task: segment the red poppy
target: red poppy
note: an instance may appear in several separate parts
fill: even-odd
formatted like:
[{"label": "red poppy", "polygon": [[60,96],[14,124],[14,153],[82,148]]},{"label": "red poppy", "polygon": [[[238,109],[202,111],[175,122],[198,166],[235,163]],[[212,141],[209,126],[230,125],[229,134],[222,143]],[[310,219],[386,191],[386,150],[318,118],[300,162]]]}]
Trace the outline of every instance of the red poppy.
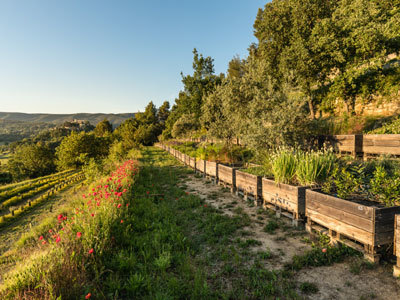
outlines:
[{"label": "red poppy", "polygon": [[47,243],[46,242],[44,239],[42,242],[43,245]]},{"label": "red poppy", "polygon": [[124,221],[122,219],[120,223],[123,223]]},{"label": "red poppy", "polygon": [[56,241],[56,243],[59,243],[61,240],[60,236],[57,236]]},{"label": "red poppy", "polygon": [[82,234],[81,232],[77,232],[77,238],[79,238],[83,235]]},{"label": "red poppy", "polygon": [[43,236],[41,236],[40,235],[39,240],[43,240]]},{"label": "red poppy", "polygon": [[118,204],[117,208],[120,208],[122,205],[123,204]]},{"label": "red poppy", "polygon": [[88,293],[85,297],[85,299],[90,299],[91,297],[91,293]]},{"label": "red poppy", "polygon": [[327,251],[326,247],[325,249],[324,247],[322,250],[323,253],[326,253]]},{"label": "red poppy", "polygon": [[88,252],[90,254],[92,254],[94,251],[92,247]]}]

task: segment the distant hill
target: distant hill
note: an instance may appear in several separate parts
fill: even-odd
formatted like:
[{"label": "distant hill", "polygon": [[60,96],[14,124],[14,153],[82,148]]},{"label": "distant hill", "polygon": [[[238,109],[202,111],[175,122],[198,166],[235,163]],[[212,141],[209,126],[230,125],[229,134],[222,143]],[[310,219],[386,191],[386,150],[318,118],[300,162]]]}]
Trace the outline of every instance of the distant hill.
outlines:
[{"label": "distant hill", "polygon": [[0,112],[0,120],[17,121],[29,122],[38,123],[44,123],[61,124],[67,121],[71,121],[75,119],[80,120],[85,120],[89,121],[93,126],[105,119],[107,119],[113,124],[113,128],[117,126],[127,119],[133,117],[134,117],[135,113],[108,114],[100,113],[87,113],[65,114],[44,114],[40,113],[36,114],[23,113],[5,112]]}]

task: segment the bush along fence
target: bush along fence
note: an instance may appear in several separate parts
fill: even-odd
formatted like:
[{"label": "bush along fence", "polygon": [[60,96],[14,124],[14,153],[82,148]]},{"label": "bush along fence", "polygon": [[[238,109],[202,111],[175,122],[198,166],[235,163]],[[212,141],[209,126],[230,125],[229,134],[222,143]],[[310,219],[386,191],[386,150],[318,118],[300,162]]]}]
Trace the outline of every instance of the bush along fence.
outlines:
[{"label": "bush along fence", "polygon": [[394,253],[398,257],[397,264],[394,268],[394,275],[400,276],[400,206],[386,207],[378,202],[364,201],[350,201],[326,194],[317,189],[313,189],[309,186],[296,186],[284,183],[278,183],[273,180],[258,175],[250,174],[236,166],[228,166],[215,162],[193,158],[163,144],[156,144],[156,146],[168,151],[180,161],[211,180],[216,184],[222,184],[231,188],[231,192],[242,195],[246,200],[253,200],[256,205],[275,210],[278,217],[283,216],[291,218],[294,227],[306,222],[306,230],[311,233],[323,233],[329,236],[332,244],[341,243],[362,252],[367,260],[378,263],[381,253],[390,248],[394,244]]},{"label": "bush along fence", "polygon": [[372,134],[370,135],[344,135],[322,136],[318,137],[318,143],[321,148],[324,144],[332,147],[337,152],[341,154],[347,154],[356,157],[365,159],[382,155],[387,155],[400,156],[400,134]]}]

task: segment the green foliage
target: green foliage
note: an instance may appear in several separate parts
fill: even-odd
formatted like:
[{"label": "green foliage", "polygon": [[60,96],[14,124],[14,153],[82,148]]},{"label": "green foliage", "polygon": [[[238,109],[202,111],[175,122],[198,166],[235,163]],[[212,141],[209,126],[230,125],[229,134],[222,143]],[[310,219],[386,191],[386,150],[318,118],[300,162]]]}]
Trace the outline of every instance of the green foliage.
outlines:
[{"label": "green foliage", "polygon": [[353,198],[376,201],[388,207],[398,205],[400,200],[400,183],[399,179],[400,169],[399,162],[384,158],[375,161],[359,163],[360,162],[341,163],[336,166],[332,174],[324,184],[321,189],[326,193],[335,195],[340,198],[351,200]]},{"label": "green foliage", "polygon": [[296,255],[292,258],[292,262],[285,265],[286,270],[295,270],[297,271],[307,267],[329,266],[335,263],[341,262],[348,257],[359,256],[362,254],[355,250],[344,245],[334,246],[329,246],[329,237],[322,235],[317,243],[312,243],[312,249],[308,251],[302,255]]},{"label": "green foliage", "polygon": [[319,290],[315,283],[305,282],[304,282],[300,284],[299,288],[303,293],[308,294],[314,294],[318,292]]},{"label": "green foliage", "polygon": [[336,155],[331,151],[312,151],[310,152],[299,152],[297,157],[298,161],[297,165],[296,174],[297,181],[302,185],[315,185],[313,184],[322,185],[331,174],[337,161]]},{"label": "green foliage", "polygon": [[400,134],[400,118],[398,118],[394,120],[384,124],[380,127],[375,129],[368,132],[366,133],[369,134]]},{"label": "green foliage", "polygon": [[295,180],[296,170],[298,163],[298,159],[296,154],[293,150],[282,148],[275,153],[272,160],[272,172],[274,176],[274,180],[279,183],[293,183]]},{"label": "green foliage", "polygon": [[17,148],[13,156],[9,161],[7,165],[10,172],[15,180],[19,180],[29,178],[34,178],[42,176],[47,175],[55,171],[55,156],[53,151],[47,146],[43,146],[39,144],[32,144],[30,145],[24,145]]},{"label": "green foliage", "polygon": [[371,189],[371,193],[378,197],[379,201],[383,203],[388,207],[396,205],[400,199],[400,178],[398,173],[393,176],[388,176],[388,174],[384,167],[378,165],[375,170],[373,178],[370,182]]},{"label": "green foliage", "polygon": [[99,122],[96,126],[94,130],[95,135],[98,136],[102,137],[112,133],[112,124],[106,119],[102,120],[104,121]]},{"label": "green foliage", "polygon": [[88,133],[82,132],[78,133],[72,132],[70,136],[65,137],[56,151],[56,156],[57,158],[56,163],[59,169],[62,170],[73,168],[78,168],[82,166],[90,160],[90,158],[98,159],[106,157],[108,155],[109,147],[111,143],[111,137],[98,137],[93,133]]}]

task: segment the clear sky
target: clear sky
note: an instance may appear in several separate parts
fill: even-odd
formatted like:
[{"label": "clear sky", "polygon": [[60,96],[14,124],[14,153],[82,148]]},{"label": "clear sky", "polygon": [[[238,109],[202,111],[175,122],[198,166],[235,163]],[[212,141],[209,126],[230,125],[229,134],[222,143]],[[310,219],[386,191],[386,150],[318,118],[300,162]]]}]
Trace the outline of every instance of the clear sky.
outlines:
[{"label": "clear sky", "polygon": [[197,48],[199,52],[214,59],[216,73],[226,72],[228,63],[236,54],[246,57],[248,45],[256,41],[253,35],[253,25],[258,9],[266,4],[267,0],[147,0],[0,0],[0,111],[6,112],[53,113],[97,112],[111,113],[143,111],[150,99],[158,106],[165,100],[173,102],[182,88],[180,72],[187,74],[192,73],[193,48]]}]

